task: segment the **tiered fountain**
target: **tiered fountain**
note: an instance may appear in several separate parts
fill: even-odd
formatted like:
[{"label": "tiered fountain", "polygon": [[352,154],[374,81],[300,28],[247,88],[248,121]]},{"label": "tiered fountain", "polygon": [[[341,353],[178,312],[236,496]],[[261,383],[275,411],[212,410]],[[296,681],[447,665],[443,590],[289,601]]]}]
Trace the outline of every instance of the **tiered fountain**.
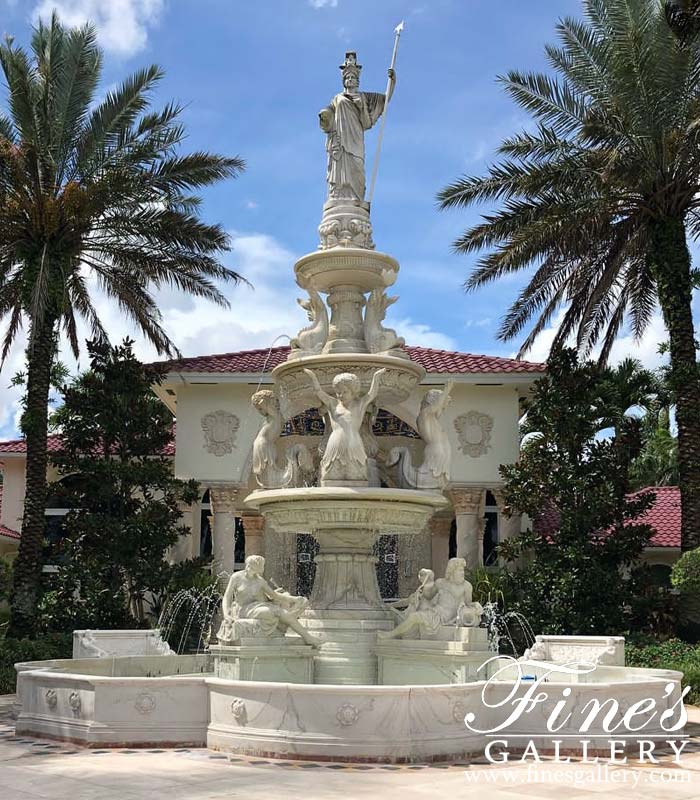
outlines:
[{"label": "tiered fountain", "polygon": [[[408,400],[424,376],[423,368],[409,360],[396,333],[382,326],[387,307],[396,300],[385,292],[395,281],[400,267],[393,258],[374,249],[368,204],[364,200],[364,131],[378,119],[393,88],[393,70],[388,95],[358,92],[359,67],[354,53],[347,53],[342,69],[344,90],[320,114],[321,126],[328,136],[328,193],[319,230],[321,241],[319,250],[300,259],[294,268],[298,284],[310,297],[299,303],[309,311],[312,324],[294,339],[289,359],[273,371],[275,389],[257,393],[252,400],[267,420],[254,443],[254,471],[262,489],[249,496],[245,503],[261,511],[268,525],[280,532],[310,531],[319,543],[315,581],[307,604],[272,591],[259,575],[262,562],[233,577],[225,610],[229,622],[222,627],[217,655],[217,674],[227,676],[248,674],[244,664],[255,658],[257,671],[269,679],[293,676],[318,683],[376,684],[378,679],[377,636],[393,631],[397,616],[380,599],[373,548],[379,534],[415,534],[423,529],[434,512],[447,503],[440,491],[446,483],[450,457],[449,441],[438,419],[449,399],[449,388],[429,391],[422,405],[417,424],[425,445],[423,464],[395,467],[406,488],[382,488],[374,459],[377,449],[372,433],[372,421],[377,409]],[[283,420],[316,405],[322,409],[329,434],[320,459],[310,452],[280,452],[278,445]],[[433,628],[441,621],[451,623],[449,638],[453,638],[457,607],[445,612],[449,620],[435,617]],[[298,632],[285,638],[278,634],[288,626]],[[275,625],[275,613],[285,612],[285,622]],[[481,630],[470,638],[485,643]],[[330,318],[321,295],[327,295]],[[305,651],[313,666],[303,663]],[[463,564],[459,581],[464,591]]]},{"label": "tiered fountain", "polygon": [[[495,700],[507,700],[508,709],[531,690],[518,665],[511,664],[495,683],[483,685],[493,670],[477,670],[489,657],[487,628],[480,626],[482,607],[473,602],[462,559],[451,559],[442,578],[423,568],[414,595],[392,608],[381,601],[372,548],[379,534],[417,534],[445,501],[443,496],[450,460],[449,440],[440,422],[451,388],[420,390],[423,369],[408,359],[395,332],[382,326],[387,307],[397,299],[386,295],[400,268],[394,258],[375,251],[365,189],[363,132],[377,122],[394,88],[392,69],[387,94],[359,93],[359,67],[354,53],[347,53],[342,69],[344,88],[319,115],[327,137],[328,195],[320,225],[320,250],[297,261],[295,272],[312,323],[293,340],[290,358],[273,371],[275,387],[256,392],[252,403],[265,419],[253,446],[253,470],[261,487],[246,499],[276,531],[311,532],[320,545],[311,597],[294,597],[264,578],[264,558],[250,555],[243,570],[232,574],[223,601],[223,621],[210,655],[160,655],[71,659],[18,665],[18,731],[99,746],[196,745],[249,754],[321,759],[402,761],[442,759],[483,753],[489,727],[498,726],[504,715]],[[541,662],[528,663],[527,672],[548,676],[547,690],[511,730],[522,741],[527,735],[551,748],[552,735],[544,723],[566,697],[574,712],[555,737],[577,735],[577,715],[592,698],[614,696],[628,708],[656,693],[662,708],[671,709],[678,700],[681,673],[601,665],[594,671],[549,668]],[[377,409],[411,399],[419,410],[416,427],[424,444],[421,465],[413,465],[408,451],[391,453],[392,488],[383,487],[371,425]],[[324,410],[327,435],[320,453],[298,444],[282,451],[280,437],[285,420],[313,406]],[[594,743],[610,738],[597,720],[585,736]],[[645,727],[645,738],[664,735],[656,723]],[[540,641],[537,659],[547,658]],[[566,660],[575,659],[569,642]]]}]

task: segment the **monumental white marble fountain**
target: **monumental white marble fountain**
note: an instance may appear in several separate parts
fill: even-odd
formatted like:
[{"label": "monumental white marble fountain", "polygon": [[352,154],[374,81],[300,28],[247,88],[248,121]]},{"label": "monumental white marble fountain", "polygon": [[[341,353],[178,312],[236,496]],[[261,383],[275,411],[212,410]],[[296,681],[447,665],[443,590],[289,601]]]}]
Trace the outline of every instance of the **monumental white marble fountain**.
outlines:
[{"label": "monumental white marble fountain", "polygon": [[[497,699],[524,697],[535,676],[547,673],[542,643],[527,668],[498,661],[493,659],[480,605],[473,601],[462,558],[451,559],[443,577],[421,569],[418,588],[409,598],[389,606],[380,598],[372,546],[381,534],[411,535],[423,529],[432,515],[447,503],[443,495],[450,459],[450,442],[440,423],[452,386],[420,391],[424,370],[406,356],[401,338],[382,324],[388,307],[398,299],[386,294],[400,271],[396,259],[375,249],[365,187],[364,132],[378,121],[395,87],[391,69],[387,94],[359,92],[360,67],[354,53],[347,53],[342,68],[343,89],[319,115],[326,136],[328,193],[320,226],[320,248],[296,262],[295,273],[312,323],[295,337],[288,360],[273,370],[274,388],[256,392],[252,404],[264,419],[253,448],[253,469],[260,487],[246,499],[277,532],[310,531],[318,543],[315,580],[309,598],[294,596],[266,580],[263,556],[248,556],[244,569],[231,575],[224,597],[217,643],[202,655],[164,654],[87,658],[19,665],[17,731],[98,746],[202,745],[231,752],[316,759],[401,761],[458,758],[483,751],[487,731],[504,716]],[[594,658],[596,671],[575,669],[586,641],[567,651],[569,665],[548,674],[551,698],[517,721],[512,733],[530,735],[546,745],[553,738],[544,722],[562,695],[580,709],[588,700],[616,695],[628,707],[656,689],[666,710],[678,701],[681,675],[622,667],[617,640],[609,640]],[[413,394],[421,397],[416,427],[424,446],[420,465],[401,447],[391,453],[401,488],[384,488],[379,483],[372,423],[377,408],[405,401]],[[316,476],[312,454],[301,444],[283,451],[279,443],[285,420],[311,407],[320,407],[330,430]],[[595,722],[586,737],[593,741],[605,735],[602,719]]]}]

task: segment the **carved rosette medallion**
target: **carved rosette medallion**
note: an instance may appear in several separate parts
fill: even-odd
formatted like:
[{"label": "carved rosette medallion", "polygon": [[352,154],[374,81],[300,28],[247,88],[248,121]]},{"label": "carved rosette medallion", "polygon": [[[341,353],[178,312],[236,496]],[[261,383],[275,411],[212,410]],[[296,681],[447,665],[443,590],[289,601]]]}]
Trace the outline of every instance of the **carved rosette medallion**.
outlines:
[{"label": "carved rosette medallion", "polygon": [[152,694],[146,693],[140,693],[136,698],[134,704],[135,709],[142,715],[150,715],[156,708],[157,703],[155,698]]},{"label": "carved rosette medallion", "polygon": [[45,698],[47,706],[50,710],[54,710],[57,705],[58,699],[56,690],[52,689],[48,689],[45,694]]},{"label": "carved rosette medallion", "polygon": [[350,703],[343,703],[338,708],[336,712],[336,718],[341,726],[346,727],[354,725],[358,720],[360,713],[359,709],[354,705]]},{"label": "carved rosette medallion", "polygon": [[244,701],[238,698],[237,698],[232,701],[230,706],[232,715],[239,725],[244,726],[247,724],[247,709]]},{"label": "carved rosette medallion", "polygon": [[471,410],[459,416],[454,421],[454,426],[457,433],[459,448],[464,454],[476,459],[486,453],[491,447],[491,436],[494,425],[494,419],[489,415],[475,410]]},{"label": "carved rosette medallion", "polygon": [[231,453],[235,446],[235,436],[240,424],[238,417],[232,413],[222,410],[218,410],[205,414],[201,420],[201,426],[204,434],[205,446],[206,451],[216,456],[220,457]]}]

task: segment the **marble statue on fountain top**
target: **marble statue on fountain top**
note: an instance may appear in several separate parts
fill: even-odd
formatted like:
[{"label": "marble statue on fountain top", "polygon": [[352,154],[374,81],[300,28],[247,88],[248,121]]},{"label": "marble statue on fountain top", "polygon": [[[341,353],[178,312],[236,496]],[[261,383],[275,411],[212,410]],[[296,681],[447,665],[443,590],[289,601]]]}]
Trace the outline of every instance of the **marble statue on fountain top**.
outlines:
[{"label": "marble statue on fountain top", "polygon": [[365,202],[365,154],[364,133],[378,122],[395,89],[395,70],[389,69],[389,93],[359,92],[360,66],[355,52],[347,52],[344,63],[340,67],[342,73],[343,91],[336,95],[327,106],[319,112],[319,124],[326,137],[328,191],[322,222],[319,228],[322,249],[340,246],[374,249],[369,215],[369,204]]},{"label": "marble statue on fountain top", "polygon": [[316,647],[319,643],[298,620],[308,605],[308,599],[301,596],[294,596],[279,588],[273,588],[263,576],[265,563],[265,558],[256,554],[246,557],[244,569],[233,573],[230,578],[222,602],[223,621],[217,634],[218,642],[225,645],[236,644],[243,639],[263,639],[283,636],[288,628],[298,634],[305,643]]},{"label": "marble statue on fountain top", "polygon": [[332,384],[336,397],[331,396],[323,390],[315,373],[308,369],[304,370],[311,380],[313,388],[324,407],[330,421],[331,431],[321,462],[321,486],[349,486],[368,485],[367,455],[365,451],[362,434],[362,427],[367,411],[377,396],[381,377],[388,371],[383,368],[374,372],[368,392],[363,395],[359,378],[354,373],[341,373],[335,376]]},{"label": "marble statue on fountain top", "polygon": [[[432,570],[420,570],[419,575],[420,585],[416,591],[404,601],[406,609],[403,613],[396,611],[402,621],[391,631],[377,633],[378,639],[443,639],[447,627],[447,636],[452,637],[454,628],[474,628],[479,626],[483,612],[481,604],[473,601],[472,585],[465,578],[466,561],[462,558],[452,558],[448,562],[444,578],[435,579]],[[402,605],[400,600],[395,606]]]}]

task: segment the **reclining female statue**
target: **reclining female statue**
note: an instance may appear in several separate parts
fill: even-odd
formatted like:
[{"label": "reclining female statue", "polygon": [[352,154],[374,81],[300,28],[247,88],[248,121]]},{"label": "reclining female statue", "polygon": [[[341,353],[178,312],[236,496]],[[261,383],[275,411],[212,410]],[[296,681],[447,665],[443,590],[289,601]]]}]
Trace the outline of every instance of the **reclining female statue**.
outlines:
[{"label": "reclining female statue", "polygon": [[244,569],[231,575],[222,601],[223,620],[217,636],[220,643],[229,643],[237,641],[243,636],[260,636],[267,637],[284,634],[288,627],[299,635],[306,644],[316,646],[319,642],[301,624],[298,618],[308,605],[308,598],[294,596],[280,589],[273,589],[263,576],[265,559],[257,554],[246,557]]}]

